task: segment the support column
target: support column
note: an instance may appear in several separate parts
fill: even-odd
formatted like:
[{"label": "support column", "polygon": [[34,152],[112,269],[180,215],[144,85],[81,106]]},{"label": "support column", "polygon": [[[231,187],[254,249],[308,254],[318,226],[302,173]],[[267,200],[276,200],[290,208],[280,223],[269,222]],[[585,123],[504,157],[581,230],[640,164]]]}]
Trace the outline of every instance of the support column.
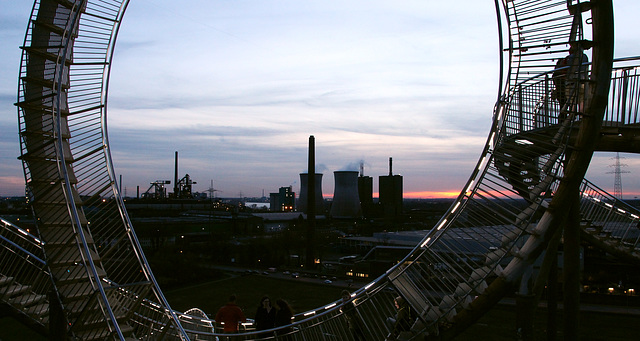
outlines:
[{"label": "support column", "polygon": [[68,327],[67,329],[68,324],[65,315],[60,298],[55,290],[51,290],[48,294],[49,304],[49,326],[50,340],[57,341],[68,341]]},{"label": "support column", "polygon": [[[548,278],[547,293],[547,341],[556,341],[557,335],[557,299],[558,275],[557,252],[557,247],[553,250],[555,262],[550,265],[550,269]],[[551,250],[547,251],[551,253]]]},{"label": "support column", "polygon": [[517,339],[523,341],[532,341],[535,339],[533,334],[534,328],[533,321],[533,317],[535,313],[535,308],[537,304],[535,293],[533,290],[535,288],[533,264],[530,264],[521,276],[519,289],[516,295],[516,325]]},{"label": "support column", "polygon": [[516,296],[516,325],[518,337],[518,340],[525,341],[530,341],[535,340],[533,333],[534,329],[533,320],[537,303],[536,297],[530,288],[531,287],[530,282],[533,270],[533,266],[531,264],[521,279],[520,289]]},{"label": "support column", "polygon": [[567,223],[564,230],[564,290],[564,340],[578,340],[580,301],[580,276],[581,272],[580,267],[581,263],[580,258],[580,230],[579,193],[575,193],[572,197],[572,203]]},{"label": "support column", "polygon": [[[557,317],[557,302],[558,254],[557,250],[559,246],[562,234],[562,229],[558,229],[551,238],[543,255],[542,263],[535,281],[533,291],[535,298],[528,304],[531,311],[528,315],[533,320],[535,312],[542,297],[545,287],[547,288],[547,311],[548,315],[547,326],[547,341],[555,341],[557,333],[556,319]],[[529,322],[533,328],[533,321]],[[565,220],[562,225],[566,224],[566,218]]]}]

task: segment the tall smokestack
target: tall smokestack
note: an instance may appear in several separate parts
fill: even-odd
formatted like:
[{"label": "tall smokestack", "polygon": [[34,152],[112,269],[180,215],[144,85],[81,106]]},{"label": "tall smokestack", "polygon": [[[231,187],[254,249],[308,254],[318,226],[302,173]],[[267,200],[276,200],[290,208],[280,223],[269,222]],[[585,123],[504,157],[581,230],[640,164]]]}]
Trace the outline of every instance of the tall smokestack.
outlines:
[{"label": "tall smokestack", "polygon": [[178,197],[179,193],[178,184],[178,151],[175,151],[175,161],[174,180],[174,197]]},{"label": "tall smokestack", "polygon": [[315,217],[315,187],[311,182],[315,180],[315,139],[312,134],[309,138],[308,164],[308,183],[313,185],[307,187],[307,215]]},{"label": "tall smokestack", "polygon": [[[315,261],[315,242],[314,238],[316,221],[315,223],[316,210],[315,204],[316,200],[315,195],[315,186],[313,185],[308,186],[307,209],[307,226],[306,264],[309,269],[313,269]],[[308,180],[315,181],[315,139],[312,134],[309,138],[308,174]]]},{"label": "tall smokestack", "polygon": [[358,188],[358,171],[334,171],[335,184],[334,195],[331,208],[331,216],[337,218],[352,218],[361,216],[362,211],[361,210]]},{"label": "tall smokestack", "polygon": [[389,157],[389,176],[392,176],[393,175],[392,170],[392,157]]}]

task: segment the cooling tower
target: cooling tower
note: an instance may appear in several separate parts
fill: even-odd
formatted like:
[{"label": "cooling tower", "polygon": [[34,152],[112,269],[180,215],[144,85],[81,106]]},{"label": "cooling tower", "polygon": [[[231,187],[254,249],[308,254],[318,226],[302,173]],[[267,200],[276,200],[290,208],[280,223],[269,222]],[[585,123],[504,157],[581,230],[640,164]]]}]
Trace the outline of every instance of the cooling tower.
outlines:
[{"label": "cooling tower", "polygon": [[358,171],[335,171],[334,176],[335,184],[333,200],[331,208],[331,216],[335,218],[352,218],[361,216],[361,209],[358,188]]},{"label": "cooling tower", "polygon": [[[297,206],[299,211],[307,213],[308,181],[308,173],[300,173],[300,192]],[[316,208],[315,213],[319,215],[324,214],[324,205],[322,193],[322,173],[315,173],[315,206]]]}]

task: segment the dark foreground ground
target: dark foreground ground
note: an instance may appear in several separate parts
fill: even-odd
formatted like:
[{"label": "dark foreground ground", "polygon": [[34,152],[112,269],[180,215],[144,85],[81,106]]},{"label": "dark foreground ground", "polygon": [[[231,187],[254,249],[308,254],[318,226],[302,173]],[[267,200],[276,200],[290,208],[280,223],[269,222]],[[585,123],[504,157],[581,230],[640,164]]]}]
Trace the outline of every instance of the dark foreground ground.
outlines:
[{"label": "dark foreground ground", "polygon": [[[218,308],[224,304],[230,293],[238,294],[238,303],[245,311],[248,317],[252,317],[262,295],[267,294],[273,299],[283,298],[289,301],[297,313],[322,306],[339,298],[340,292],[344,288],[331,284],[308,283],[297,279],[281,279],[263,275],[230,276],[225,279],[164,292],[173,309],[183,311],[196,306],[213,317]],[[627,314],[592,312],[581,312],[579,337],[584,341],[635,341],[640,340],[640,316]],[[486,340],[517,340],[515,329],[515,309],[511,304],[497,306],[457,338],[457,340],[471,341]],[[9,317],[0,318],[0,341],[29,340],[44,340],[44,338],[25,329]],[[547,340],[546,324],[547,318],[545,311],[540,309],[534,322],[536,340]],[[563,340],[561,313],[557,320],[558,325],[557,340]]]},{"label": "dark foreground ground", "polygon": [[[199,307],[209,315],[214,315],[218,308],[224,304],[229,293],[233,292],[238,295],[238,303],[247,313],[247,317],[253,317],[258,302],[264,293],[274,298],[283,298],[290,302],[296,311],[300,312],[319,307],[337,299],[344,288],[332,285],[305,283],[298,280],[283,280],[261,275],[247,275],[165,293],[172,307],[181,311],[194,307]],[[584,341],[640,341],[640,315],[594,312],[581,312],[579,337]],[[515,307],[506,303],[493,309],[456,339],[466,341],[493,340],[517,340],[515,329],[516,323]],[[547,340],[547,315],[544,309],[539,309],[534,322],[536,340]],[[561,310],[557,319],[557,340],[563,340]]]}]

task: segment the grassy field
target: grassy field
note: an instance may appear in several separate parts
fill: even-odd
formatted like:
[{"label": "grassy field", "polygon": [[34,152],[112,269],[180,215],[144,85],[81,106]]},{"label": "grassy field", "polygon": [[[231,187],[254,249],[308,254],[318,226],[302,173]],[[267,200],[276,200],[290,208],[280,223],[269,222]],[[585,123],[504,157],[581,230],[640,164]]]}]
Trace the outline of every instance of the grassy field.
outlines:
[{"label": "grassy field", "polygon": [[238,276],[170,291],[164,293],[169,303],[174,310],[183,311],[196,307],[206,312],[212,318],[219,308],[226,303],[230,294],[236,294],[238,298],[237,303],[245,312],[248,318],[253,318],[255,311],[262,296],[269,295],[273,301],[279,298],[286,300],[293,308],[295,313],[305,311],[325,305],[330,302],[339,299],[342,288],[325,284],[307,283],[300,281],[276,279],[263,275],[252,274],[248,275]]}]

